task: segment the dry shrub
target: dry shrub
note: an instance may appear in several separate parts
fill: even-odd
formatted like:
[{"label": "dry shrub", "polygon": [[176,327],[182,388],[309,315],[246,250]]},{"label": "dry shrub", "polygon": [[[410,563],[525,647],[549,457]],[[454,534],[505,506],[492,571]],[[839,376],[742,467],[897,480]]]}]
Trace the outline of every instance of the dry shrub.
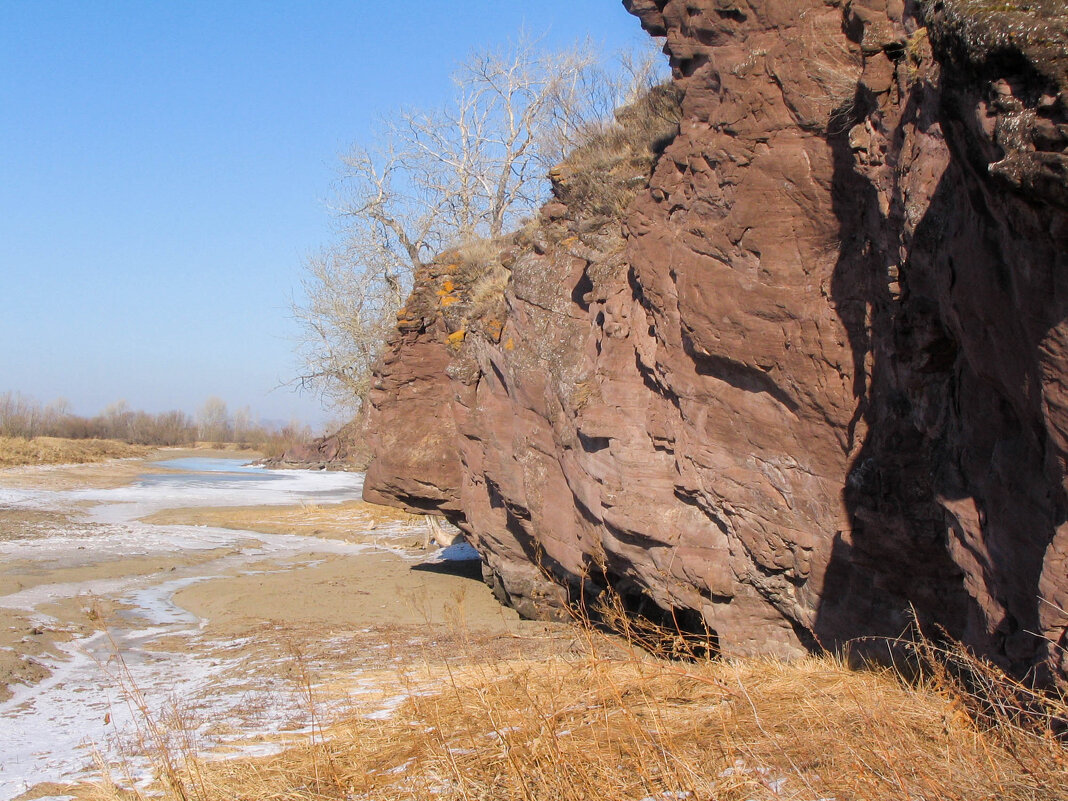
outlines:
[{"label": "dry shrub", "polygon": [[459,285],[469,287],[500,264],[500,254],[505,245],[504,240],[487,238],[472,238],[460,246],[440,256],[439,260],[451,260],[455,265],[454,277]]},{"label": "dry shrub", "polygon": [[469,294],[474,317],[479,317],[487,310],[497,305],[497,301],[503,296],[511,274],[509,270],[498,262],[493,262],[472,285]]},{"label": "dry shrub", "polygon": [[[1013,714],[977,716],[972,705],[989,706],[990,687],[964,691],[956,669],[910,684],[889,670],[853,670],[832,657],[808,657],[790,663],[772,660],[698,660],[687,663],[657,659],[621,639],[609,637],[581,628],[572,655],[534,659],[474,658],[453,642],[448,652],[428,654],[423,681],[400,677],[408,699],[384,719],[357,714],[323,729],[302,746],[265,759],[198,763],[183,786],[200,798],[415,799],[713,799],[723,801],[754,799],[926,799],[1036,801],[1068,798],[1068,768],[1064,744],[1047,728]],[[1048,697],[1047,721],[1065,718],[1064,698]],[[161,789],[176,798],[173,776]],[[113,799],[117,791],[104,788],[96,796]],[[983,664],[982,674],[997,678],[996,671]]]},{"label": "dry shrub", "polygon": [[1068,731],[1068,683],[1059,679],[1044,682],[1043,687],[1011,677],[991,662],[975,655],[963,645],[950,641],[944,644],[938,644],[921,635],[908,644],[930,687],[948,699],[955,714],[967,717],[972,726],[1005,751],[1024,773],[1038,778],[1047,773],[1052,765],[1064,769],[1068,767],[1065,735]]}]

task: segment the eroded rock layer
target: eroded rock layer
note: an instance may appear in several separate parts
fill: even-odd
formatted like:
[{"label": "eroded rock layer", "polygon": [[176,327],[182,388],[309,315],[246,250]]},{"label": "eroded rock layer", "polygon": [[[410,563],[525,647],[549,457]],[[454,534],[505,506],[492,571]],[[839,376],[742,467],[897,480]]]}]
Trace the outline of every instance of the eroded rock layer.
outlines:
[{"label": "eroded rock layer", "polygon": [[897,636],[915,614],[1017,671],[1065,672],[1068,618],[1068,320],[1068,32],[1060,2],[990,5],[962,0],[940,2],[784,0],[627,0],[647,31],[665,36],[682,110],[677,132],[645,131],[651,174],[635,140],[576,155],[554,172],[555,197],[532,226],[500,245],[500,256],[473,265],[450,253],[422,274],[377,377],[371,420],[380,440],[367,480],[367,498],[448,514],[480,550],[498,594],[527,614],[553,614],[569,597],[612,585],[635,611],[655,610],[714,633],[724,652],[791,654],[860,637]]}]

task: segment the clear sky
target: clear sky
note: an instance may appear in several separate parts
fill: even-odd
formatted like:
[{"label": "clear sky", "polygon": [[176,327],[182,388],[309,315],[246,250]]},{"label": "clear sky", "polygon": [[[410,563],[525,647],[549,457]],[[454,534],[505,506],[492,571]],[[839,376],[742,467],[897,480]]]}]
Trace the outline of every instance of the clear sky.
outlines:
[{"label": "clear sky", "polygon": [[277,387],[297,373],[289,299],[299,292],[302,259],[331,239],[331,219],[327,208],[339,155],[356,141],[367,141],[374,120],[400,106],[432,106],[444,102],[450,92],[449,73],[473,49],[502,44],[524,27],[558,47],[589,36],[610,51],[644,39],[638,23],[616,0],[462,0],[241,1],[0,0],[0,392],[18,391],[46,402],[66,397],[77,413],[92,415],[119,398],[150,413],[176,408],[192,413],[212,394],[271,420],[297,418],[317,424],[326,417],[316,398]]}]

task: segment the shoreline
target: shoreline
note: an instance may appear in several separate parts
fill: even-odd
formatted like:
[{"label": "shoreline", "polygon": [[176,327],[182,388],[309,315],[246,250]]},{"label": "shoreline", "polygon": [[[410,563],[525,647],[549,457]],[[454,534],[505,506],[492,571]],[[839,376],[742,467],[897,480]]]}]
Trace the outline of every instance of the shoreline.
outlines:
[{"label": "shoreline", "polygon": [[166,471],[170,468],[159,466],[158,462],[183,458],[247,458],[251,462],[260,456],[260,452],[231,449],[175,447],[147,448],[148,452],[138,455],[111,457],[93,461],[57,463],[28,463],[0,465],[0,488],[16,488],[56,490],[79,489],[106,489],[130,485],[142,474]]},{"label": "shoreline", "polygon": [[[499,604],[481,578],[480,562],[431,562],[435,550],[422,550],[426,530],[422,518],[358,501],[240,506],[208,506],[161,509],[126,525],[94,512],[102,504],[122,503],[122,490],[106,501],[96,492],[132,485],[141,474],[171,472],[157,462],[182,456],[246,458],[241,452],[170,449],[133,459],[69,466],[0,469],[0,504],[0,541],[8,557],[0,565],[0,705],[17,738],[21,719],[41,692],[107,693],[117,691],[107,641],[121,653],[128,647],[140,670],[158,661],[176,666],[154,680],[153,692],[169,684],[196,709],[223,709],[221,721],[209,729],[234,727],[234,709],[225,688],[244,687],[243,693],[275,692],[305,659],[335,687],[362,685],[404,663],[423,664],[435,644],[456,643],[456,652],[543,650],[561,647],[553,625],[521,620],[515,612]],[[195,686],[180,678],[184,670],[218,671],[218,681]],[[255,741],[263,733],[251,724],[235,727]],[[68,678],[75,663],[80,665],[77,680]]]}]

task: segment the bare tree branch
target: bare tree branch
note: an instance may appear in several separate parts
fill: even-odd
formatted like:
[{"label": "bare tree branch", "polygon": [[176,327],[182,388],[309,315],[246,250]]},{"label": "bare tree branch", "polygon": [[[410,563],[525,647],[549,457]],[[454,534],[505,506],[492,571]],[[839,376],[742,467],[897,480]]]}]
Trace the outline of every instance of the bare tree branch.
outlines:
[{"label": "bare tree branch", "polygon": [[337,212],[341,236],[336,245],[308,260],[303,284],[306,300],[293,306],[293,314],[303,329],[301,386],[317,388],[331,403],[344,406],[358,405],[367,390],[371,368],[410,288],[415,272],[441,250],[484,237],[496,238],[533,213],[548,195],[547,171],[574,147],[611,122],[614,109],[654,82],[656,58],[649,50],[643,57],[626,54],[606,67],[589,41],[560,52],[545,52],[534,39],[523,33],[505,49],[473,53],[454,75],[455,97],[437,111],[402,110],[381,125],[377,148],[355,147],[342,161]]}]

